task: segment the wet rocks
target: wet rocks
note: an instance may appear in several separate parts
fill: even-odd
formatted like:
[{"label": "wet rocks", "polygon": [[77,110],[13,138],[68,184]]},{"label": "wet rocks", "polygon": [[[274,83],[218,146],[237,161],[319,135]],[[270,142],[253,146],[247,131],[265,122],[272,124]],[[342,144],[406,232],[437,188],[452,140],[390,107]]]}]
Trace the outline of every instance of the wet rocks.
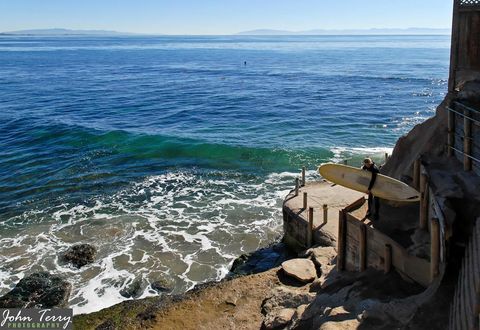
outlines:
[{"label": "wet rocks", "polygon": [[307,259],[297,258],[298,259],[293,259],[286,261],[282,263],[282,268],[286,274],[300,281],[305,283],[312,282],[317,277],[315,266],[311,260]]},{"label": "wet rocks", "polygon": [[76,268],[80,268],[86,265],[95,261],[95,257],[98,250],[93,246],[89,244],[78,244],[70,247],[65,253],[61,255],[61,259],[65,262],[70,263]]},{"label": "wet rocks", "polygon": [[49,274],[48,272],[37,272],[39,273],[34,273],[20,280],[12,291],[0,298],[0,308],[41,308],[62,307],[66,306],[72,289],[72,285],[59,276]]},{"label": "wet rocks", "polygon": [[146,285],[142,278],[138,277],[140,278],[136,278],[132,281],[124,288],[120,291],[120,293],[123,297],[128,298],[139,298],[143,293],[146,287]]},{"label": "wet rocks", "polygon": [[172,290],[172,285],[169,281],[161,279],[155,281],[150,284],[150,287],[154,290],[159,293],[164,293],[173,291]]}]

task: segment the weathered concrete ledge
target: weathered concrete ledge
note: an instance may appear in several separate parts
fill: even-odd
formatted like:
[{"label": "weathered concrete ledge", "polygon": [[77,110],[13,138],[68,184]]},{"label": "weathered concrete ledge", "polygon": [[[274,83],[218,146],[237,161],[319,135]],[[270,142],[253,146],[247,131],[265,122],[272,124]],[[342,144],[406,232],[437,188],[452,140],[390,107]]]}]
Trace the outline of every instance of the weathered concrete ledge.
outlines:
[{"label": "weathered concrete ledge", "polygon": [[303,250],[313,245],[334,246],[338,232],[338,217],[339,211],[362,197],[365,194],[325,181],[320,181],[316,182],[306,182],[306,184],[298,189],[298,195],[295,189],[290,192],[285,198],[283,206],[284,234],[284,242],[291,248],[297,251]]}]

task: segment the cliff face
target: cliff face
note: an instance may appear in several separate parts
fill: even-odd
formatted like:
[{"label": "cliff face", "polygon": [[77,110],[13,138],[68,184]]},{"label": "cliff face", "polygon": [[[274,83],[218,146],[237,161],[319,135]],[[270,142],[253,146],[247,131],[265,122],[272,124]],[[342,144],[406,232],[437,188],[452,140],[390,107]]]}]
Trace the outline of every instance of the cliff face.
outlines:
[{"label": "cliff face", "polygon": [[416,126],[407,134],[399,138],[393,151],[392,155],[386,164],[382,168],[381,173],[398,179],[410,183],[411,179],[414,161],[421,155],[429,156],[438,156],[445,152],[446,148],[447,134],[447,112],[445,108],[451,101],[453,97],[449,94],[437,108],[435,116]]}]

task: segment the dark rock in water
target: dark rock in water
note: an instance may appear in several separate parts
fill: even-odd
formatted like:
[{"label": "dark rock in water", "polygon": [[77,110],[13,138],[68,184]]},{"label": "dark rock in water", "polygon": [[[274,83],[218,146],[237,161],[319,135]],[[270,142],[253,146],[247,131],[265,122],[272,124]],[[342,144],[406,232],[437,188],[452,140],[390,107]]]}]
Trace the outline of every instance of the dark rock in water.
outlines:
[{"label": "dark rock in water", "polygon": [[158,280],[151,283],[151,288],[156,291],[160,293],[163,293],[172,291],[171,285],[168,281],[164,280]]},{"label": "dark rock in water", "polygon": [[120,293],[123,297],[128,298],[137,298],[141,296],[146,287],[146,286],[142,278],[136,278],[136,279],[132,281],[129,285],[121,290],[120,289]]},{"label": "dark rock in water", "polygon": [[39,273],[34,273],[20,280],[12,291],[0,298],[0,308],[41,308],[62,307],[66,306],[72,289],[72,285],[59,276],[51,275],[47,272],[37,272]]},{"label": "dark rock in water", "polygon": [[97,251],[95,247],[89,244],[78,244],[70,247],[61,257],[63,261],[71,263],[74,267],[80,268],[85,265],[91,263],[95,261],[95,256]]},{"label": "dark rock in water", "polygon": [[252,253],[242,255],[235,260],[231,268],[229,276],[245,275],[263,272],[275,267],[280,266],[283,261],[296,257],[295,253],[288,249],[288,247],[283,243],[276,243],[268,247],[256,251]]}]

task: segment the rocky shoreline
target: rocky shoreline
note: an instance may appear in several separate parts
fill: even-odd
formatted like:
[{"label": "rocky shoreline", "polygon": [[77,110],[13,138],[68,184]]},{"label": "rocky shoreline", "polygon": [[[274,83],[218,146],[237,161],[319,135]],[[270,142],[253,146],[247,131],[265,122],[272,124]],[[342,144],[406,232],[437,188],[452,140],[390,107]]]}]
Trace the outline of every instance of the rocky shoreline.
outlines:
[{"label": "rocky shoreline", "polygon": [[[67,307],[69,298],[72,291],[72,284],[61,276],[53,275],[48,272],[38,272],[31,274],[20,280],[12,290],[0,298],[0,308],[29,308],[33,307],[40,308]],[[159,297],[135,300],[144,291],[139,284],[134,281],[120,292],[124,297],[134,299],[88,315],[107,314],[120,308],[124,305],[130,310],[139,310],[140,324],[147,319],[151,318],[151,311],[164,308],[204,289],[218,285],[218,282],[209,282],[198,285],[192,290],[184,294],[178,295],[168,295],[172,290],[169,283],[155,282],[150,285],[159,293]],[[296,256],[280,239],[268,246],[254,252],[242,255],[235,260],[229,274],[220,282],[225,282],[240,277],[263,272],[279,266],[282,262]],[[80,268],[95,261],[96,248],[88,244],[77,244],[72,246],[66,251],[59,254],[59,261],[65,264],[69,264],[76,268]],[[110,319],[106,319],[107,324],[116,324]],[[131,324],[134,328],[138,325],[136,321]],[[124,328],[118,324],[112,328]],[[82,315],[75,318],[81,319],[86,317]],[[85,329],[83,325],[78,328]],[[121,313],[122,319],[125,314]],[[105,328],[100,325],[100,329]]]},{"label": "rocky shoreline", "polygon": [[[30,274],[19,281],[13,289],[5,295],[0,298],[0,308],[41,308],[66,307],[72,290],[72,284],[61,276],[53,275],[45,271]],[[89,244],[77,244],[72,246],[67,250],[59,255],[60,262],[67,264],[71,264],[73,267],[80,268],[95,261],[96,248]]]},{"label": "rocky shoreline", "polygon": [[[425,318],[415,317],[417,313],[424,313],[437,304],[445,304],[445,297],[437,295],[421,309],[411,301],[420,300],[425,288],[415,284],[407,282],[394,272],[387,274],[372,270],[361,273],[336,272],[336,249],[330,246],[317,246],[297,254],[293,252],[282,242],[276,242],[270,246],[241,256],[235,260],[229,274],[222,281],[204,283],[181,295],[170,295],[168,289],[162,286],[157,297],[128,300],[108,308],[89,314],[75,315],[73,324],[76,329],[94,329],[99,330],[152,328],[157,329],[264,329],[348,329],[352,328],[367,329],[422,329]],[[21,280],[11,292],[0,298],[0,307],[6,308],[23,307],[65,307],[72,288],[71,284],[60,277],[43,272],[33,274]],[[448,314],[435,316],[436,322],[447,322]],[[77,247],[68,251],[83,251],[80,256],[86,251],[95,251],[90,247],[81,250]]]},{"label": "rocky shoreline", "polygon": [[[246,275],[233,275],[219,282],[203,284],[182,295],[174,296],[163,296],[138,300],[129,300],[109,308],[94,313],[74,316],[74,325],[81,329],[179,329],[334,329],[421,329],[425,320],[421,317],[418,326],[412,326],[418,307],[413,308],[415,299],[421,300],[424,288],[416,284],[404,281],[396,272],[386,273],[371,270],[361,273],[337,272],[335,267],[336,257],[336,250],[332,247],[317,246],[283,262],[279,265],[263,272]],[[445,322],[448,315],[436,315],[436,322]],[[429,303],[434,304],[441,300],[437,300]]]}]

